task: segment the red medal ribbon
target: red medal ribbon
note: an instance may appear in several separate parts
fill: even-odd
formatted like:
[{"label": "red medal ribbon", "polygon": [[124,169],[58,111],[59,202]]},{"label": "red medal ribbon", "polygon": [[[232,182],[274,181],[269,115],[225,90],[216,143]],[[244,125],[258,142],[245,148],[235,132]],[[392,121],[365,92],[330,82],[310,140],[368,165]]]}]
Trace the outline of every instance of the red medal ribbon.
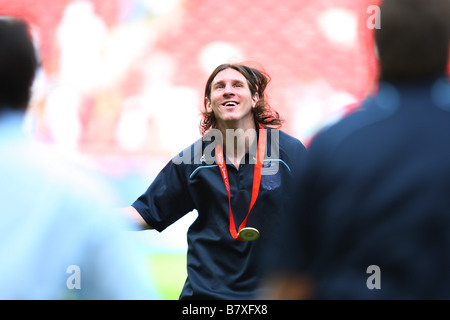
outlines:
[{"label": "red medal ribbon", "polygon": [[257,152],[256,161],[254,169],[254,174],[252,192],[252,196],[250,206],[246,217],[242,223],[239,227],[238,232],[236,229],[231,207],[231,195],[229,181],[225,162],[222,147],[220,144],[217,144],[216,149],[216,160],[220,170],[228,196],[230,219],[230,233],[234,239],[239,239],[239,231],[245,227],[247,222],[248,217],[255,202],[258,196],[262,172],[263,163],[265,154],[266,140],[266,132],[263,126],[259,124],[260,131],[259,132],[259,137],[257,147]]}]

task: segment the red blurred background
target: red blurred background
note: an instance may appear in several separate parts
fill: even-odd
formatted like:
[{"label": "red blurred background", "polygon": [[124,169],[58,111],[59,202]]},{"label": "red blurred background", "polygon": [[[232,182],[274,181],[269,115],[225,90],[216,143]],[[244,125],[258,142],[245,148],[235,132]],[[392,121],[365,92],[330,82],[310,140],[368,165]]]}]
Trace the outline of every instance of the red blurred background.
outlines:
[{"label": "red blurred background", "polygon": [[203,92],[207,77],[214,67],[223,62],[249,62],[264,69],[272,78],[268,91],[271,104],[286,119],[283,129],[307,144],[316,131],[323,125],[339,118],[366,95],[371,87],[376,73],[371,32],[366,23],[371,15],[367,10],[370,5],[378,4],[379,0],[268,0],[252,1],[174,0],[166,1],[144,0],[38,0],[0,0],[1,14],[19,16],[30,22],[42,59],[42,69],[36,83],[33,104],[29,117],[33,129],[40,138],[55,142],[70,150],[99,158],[112,157],[156,157],[168,159],[199,137],[200,110],[203,104]]}]

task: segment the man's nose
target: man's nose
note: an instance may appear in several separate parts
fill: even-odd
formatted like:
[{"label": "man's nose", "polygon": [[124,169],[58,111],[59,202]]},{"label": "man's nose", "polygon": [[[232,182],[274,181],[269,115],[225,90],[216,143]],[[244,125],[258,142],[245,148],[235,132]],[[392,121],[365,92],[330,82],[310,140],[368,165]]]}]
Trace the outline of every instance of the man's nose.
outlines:
[{"label": "man's nose", "polygon": [[230,84],[226,84],[223,92],[225,94],[223,95],[228,95],[236,93],[234,91],[234,90],[233,86]]}]

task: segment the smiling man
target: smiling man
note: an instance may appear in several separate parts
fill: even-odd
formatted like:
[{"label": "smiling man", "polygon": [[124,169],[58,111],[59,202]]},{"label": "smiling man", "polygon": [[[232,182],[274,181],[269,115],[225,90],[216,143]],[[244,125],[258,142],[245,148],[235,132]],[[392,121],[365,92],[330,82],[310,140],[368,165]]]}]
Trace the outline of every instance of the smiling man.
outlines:
[{"label": "smiling man", "polygon": [[218,126],[222,131],[225,127],[234,129],[239,128],[248,129],[252,128],[255,129],[255,123],[253,118],[252,111],[259,99],[258,92],[251,92],[245,76],[235,69],[229,68],[223,70],[216,75],[210,85],[209,96],[205,97],[205,105],[207,112],[213,113],[219,121]]},{"label": "smiling man", "polygon": [[[240,160],[249,149],[256,137],[256,126],[252,110],[254,109],[260,97],[257,92],[253,93],[249,90],[249,86],[245,77],[242,73],[232,68],[228,68],[223,70],[216,75],[210,85],[210,91],[209,96],[205,97],[205,109],[209,114],[213,114],[216,118],[217,128],[220,132],[222,137],[226,137],[224,145],[228,146],[225,151],[228,160],[239,170]],[[248,137],[248,145],[246,142],[246,137]]]},{"label": "smiling man", "polygon": [[206,84],[203,117],[201,124],[202,138],[186,149],[174,159],[184,158],[184,161],[170,161],[154,180],[149,187],[126,211],[143,229],[148,228],[161,231],[191,211],[196,210],[199,216],[188,229],[187,278],[180,299],[253,299],[258,297],[259,282],[265,267],[261,253],[281,236],[277,228],[291,202],[289,193],[292,182],[307,152],[301,142],[278,129],[281,125],[280,115],[269,106],[265,92],[269,77],[257,69],[238,64],[224,64],[217,67],[210,76]]}]

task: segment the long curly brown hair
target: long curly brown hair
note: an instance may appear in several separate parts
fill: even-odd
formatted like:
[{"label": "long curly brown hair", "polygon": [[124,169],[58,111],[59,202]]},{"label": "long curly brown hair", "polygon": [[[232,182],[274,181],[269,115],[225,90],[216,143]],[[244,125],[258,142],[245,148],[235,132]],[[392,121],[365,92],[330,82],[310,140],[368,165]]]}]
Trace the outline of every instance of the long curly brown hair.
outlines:
[{"label": "long curly brown hair", "polygon": [[[252,96],[258,93],[259,99],[252,110],[255,121],[260,124],[266,126],[278,128],[282,126],[283,121],[277,111],[273,110],[269,104],[265,90],[271,79],[267,74],[255,68],[247,66],[243,64],[221,64],[215,69],[209,77],[205,89],[205,97],[210,99],[212,82],[218,73],[229,68],[233,69],[241,73],[247,80]],[[200,125],[201,134],[204,135],[210,128],[217,128],[216,118],[213,112],[208,112],[206,107],[206,98],[204,103],[204,111],[202,111],[202,119]]]}]

